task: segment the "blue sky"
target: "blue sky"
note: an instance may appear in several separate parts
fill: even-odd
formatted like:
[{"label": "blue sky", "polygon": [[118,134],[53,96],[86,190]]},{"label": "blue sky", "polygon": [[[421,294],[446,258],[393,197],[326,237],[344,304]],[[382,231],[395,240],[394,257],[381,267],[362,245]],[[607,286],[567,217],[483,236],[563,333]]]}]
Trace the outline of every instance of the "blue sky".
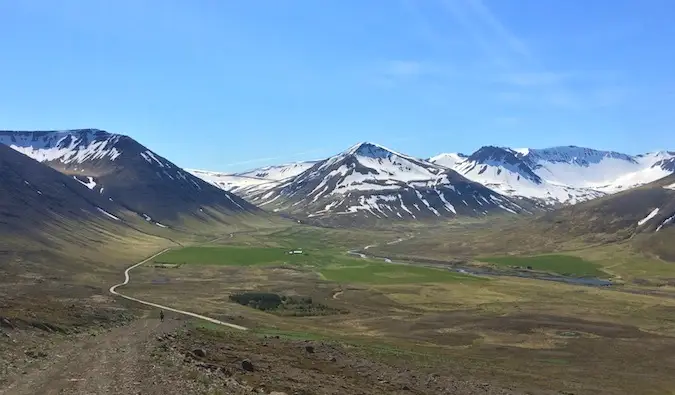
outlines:
[{"label": "blue sky", "polygon": [[58,129],[92,127],[129,135],[183,167],[233,171],[275,163],[318,158],[338,152],[360,141],[372,141],[423,158],[442,152],[471,152],[483,145],[543,147],[569,144],[634,153],[675,147],[675,52],[673,48],[675,4],[672,0],[282,0],[278,1],[172,0],[27,0],[0,2],[0,129]]}]

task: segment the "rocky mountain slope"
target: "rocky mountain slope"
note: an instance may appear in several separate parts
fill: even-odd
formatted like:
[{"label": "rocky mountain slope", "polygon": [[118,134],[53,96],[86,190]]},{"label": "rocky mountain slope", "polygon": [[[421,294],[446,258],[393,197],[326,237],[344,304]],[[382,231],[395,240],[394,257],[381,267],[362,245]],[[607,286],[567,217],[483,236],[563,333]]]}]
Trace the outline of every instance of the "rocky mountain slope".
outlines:
[{"label": "rocky mountain slope", "polygon": [[455,154],[443,154],[429,159],[431,162],[451,168],[468,178],[506,195],[538,199],[548,204],[573,204],[625,190],[657,180],[675,172],[675,152],[663,151],[634,156],[610,151],[602,151],[573,146],[538,149],[515,149],[500,147],[489,146],[481,148],[468,157]]},{"label": "rocky mountain slope", "polygon": [[675,174],[648,184],[590,201],[566,207],[547,213],[535,221],[539,225],[545,226],[551,233],[564,234],[568,236],[586,236],[598,240],[614,240],[633,239],[641,248],[675,262],[675,248],[672,242],[675,238]]},{"label": "rocky mountain slope", "polygon": [[4,254],[12,250],[13,246],[21,245],[21,250],[39,250],[46,247],[53,251],[57,251],[64,245],[94,249],[101,240],[110,240],[125,236],[135,237],[142,236],[154,231],[158,236],[163,233],[164,224],[147,222],[139,219],[137,215],[108,198],[92,190],[78,181],[5,146],[0,143],[0,237],[3,241]]},{"label": "rocky mountain slope", "polygon": [[80,184],[149,221],[166,224],[178,224],[187,218],[199,221],[215,220],[227,221],[228,216],[258,212],[257,208],[238,197],[214,186],[182,169],[129,137],[92,129],[82,130],[18,132],[0,130],[0,142],[67,175]]},{"label": "rocky mountain slope", "polygon": [[580,224],[573,227],[578,231],[602,231],[611,232],[626,229],[636,233],[651,232],[657,232],[665,228],[675,225],[675,174],[669,176],[648,184],[626,191],[579,204],[567,207],[545,214],[541,220],[563,224],[565,217]]},{"label": "rocky mountain slope", "polygon": [[529,201],[509,199],[444,167],[402,154],[372,143],[360,143],[339,154],[316,163],[310,168],[270,189],[249,195],[250,201],[267,209],[311,217],[323,218],[341,216],[350,221],[354,218],[383,219],[414,219],[461,216],[480,216],[497,213],[502,214],[531,213],[533,208]]}]

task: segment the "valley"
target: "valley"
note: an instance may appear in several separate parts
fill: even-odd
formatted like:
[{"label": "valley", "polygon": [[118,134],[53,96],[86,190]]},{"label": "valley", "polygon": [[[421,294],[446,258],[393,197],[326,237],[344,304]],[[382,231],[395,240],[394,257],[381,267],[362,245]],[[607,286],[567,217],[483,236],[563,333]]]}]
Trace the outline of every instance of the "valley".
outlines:
[{"label": "valley", "polygon": [[[0,132],[0,237],[0,394],[59,393],[242,393],[495,394],[660,394],[674,391],[672,352],[675,348],[675,252],[673,248],[675,184],[667,151],[635,157],[574,147],[540,150],[482,149],[473,155],[443,155],[427,161],[366,142],[323,160],[268,167],[233,174],[183,169],[128,137],[91,129],[53,132]],[[515,183],[495,185],[496,175],[538,186],[537,193],[527,193]],[[556,179],[542,176],[563,166]],[[629,188],[617,187],[634,174]],[[160,309],[168,316],[164,322],[156,320]]]},{"label": "valley", "polygon": [[[156,259],[156,263],[185,262],[178,267],[163,267],[152,264],[138,268],[127,291],[136,297],[157,301],[246,326],[253,333],[262,337],[319,342],[343,342],[389,361],[396,360],[417,366],[426,366],[445,377],[487,377],[517,393],[624,393],[627,389],[635,393],[660,393],[674,384],[662,374],[672,363],[666,355],[656,351],[675,347],[675,325],[666,317],[675,306],[675,293],[669,288],[631,284],[617,284],[610,287],[593,287],[505,276],[482,278],[455,273],[445,269],[393,264],[346,255],[345,249],[354,248],[353,231],[292,227],[281,231],[250,233],[240,238],[226,238],[213,245],[183,250]],[[269,292],[287,297],[309,298],[336,311],[332,314],[290,316],[231,303],[227,296],[243,292]],[[607,263],[579,260],[577,275],[596,274],[611,269]],[[623,379],[605,376],[606,370],[625,369],[629,366],[632,375]],[[372,232],[371,245],[380,242],[386,251],[387,240]],[[221,336],[219,328],[209,327],[204,336]],[[283,252],[302,247],[303,255],[294,256]],[[333,242],[323,247],[321,240],[329,236]],[[579,251],[557,256],[574,257]]]}]

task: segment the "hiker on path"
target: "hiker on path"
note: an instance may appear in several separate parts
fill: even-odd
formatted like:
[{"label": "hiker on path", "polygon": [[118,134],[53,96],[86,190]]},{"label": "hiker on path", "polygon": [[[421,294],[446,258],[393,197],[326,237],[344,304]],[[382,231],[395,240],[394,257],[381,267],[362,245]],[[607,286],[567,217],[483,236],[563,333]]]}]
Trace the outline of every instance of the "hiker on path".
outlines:
[{"label": "hiker on path", "polygon": [[164,320],[164,313],[161,309],[160,311],[160,321],[163,322]]}]

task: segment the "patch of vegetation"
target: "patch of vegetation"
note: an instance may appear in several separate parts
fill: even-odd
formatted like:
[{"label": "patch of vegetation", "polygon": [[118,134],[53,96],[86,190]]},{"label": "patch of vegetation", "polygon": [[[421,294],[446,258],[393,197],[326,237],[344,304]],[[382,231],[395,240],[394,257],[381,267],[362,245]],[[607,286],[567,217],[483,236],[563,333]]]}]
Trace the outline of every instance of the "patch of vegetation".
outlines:
[{"label": "patch of vegetation", "polygon": [[486,257],[478,258],[479,260],[501,266],[542,271],[550,272],[568,276],[589,277],[595,277],[606,276],[606,273],[600,270],[600,265],[594,263],[575,256],[565,255],[541,255],[537,256],[508,256]]},{"label": "patch of vegetation", "polygon": [[154,263],[165,264],[195,264],[218,265],[246,266],[279,263],[289,261],[293,262],[306,263],[309,258],[308,254],[288,254],[288,249],[281,248],[251,247],[217,246],[201,246],[197,247],[188,247],[167,252],[156,259]]},{"label": "patch of vegetation", "polygon": [[462,274],[440,269],[409,265],[378,263],[366,263],[368,264],[358,266],[354,265],[338,267],[333,267],[322,269],[321,273],[327,280],[345,283],[393,284],[422,283],[436,283],[466,281],[489,281],[482,278]]},{"label": "patch of vegetation", "polygon": [[229,295],[230,300],[236,303],[263,311],[272,312],[284,316],[318,316],[345,313],[349,311],[342,309],[336,309],[320,303],[315,303],[311,297],[299,297],[293,296],[289,297],[273,293],[261,292],[242,292]]},{"label": "patch of vegetation", "polygon": [[282,303],[282,298],[279,294],[260,292],[245,292],[243,293],[236,293],[229,296],[230,300],[237,303],[264,311],[277,309]]}]

